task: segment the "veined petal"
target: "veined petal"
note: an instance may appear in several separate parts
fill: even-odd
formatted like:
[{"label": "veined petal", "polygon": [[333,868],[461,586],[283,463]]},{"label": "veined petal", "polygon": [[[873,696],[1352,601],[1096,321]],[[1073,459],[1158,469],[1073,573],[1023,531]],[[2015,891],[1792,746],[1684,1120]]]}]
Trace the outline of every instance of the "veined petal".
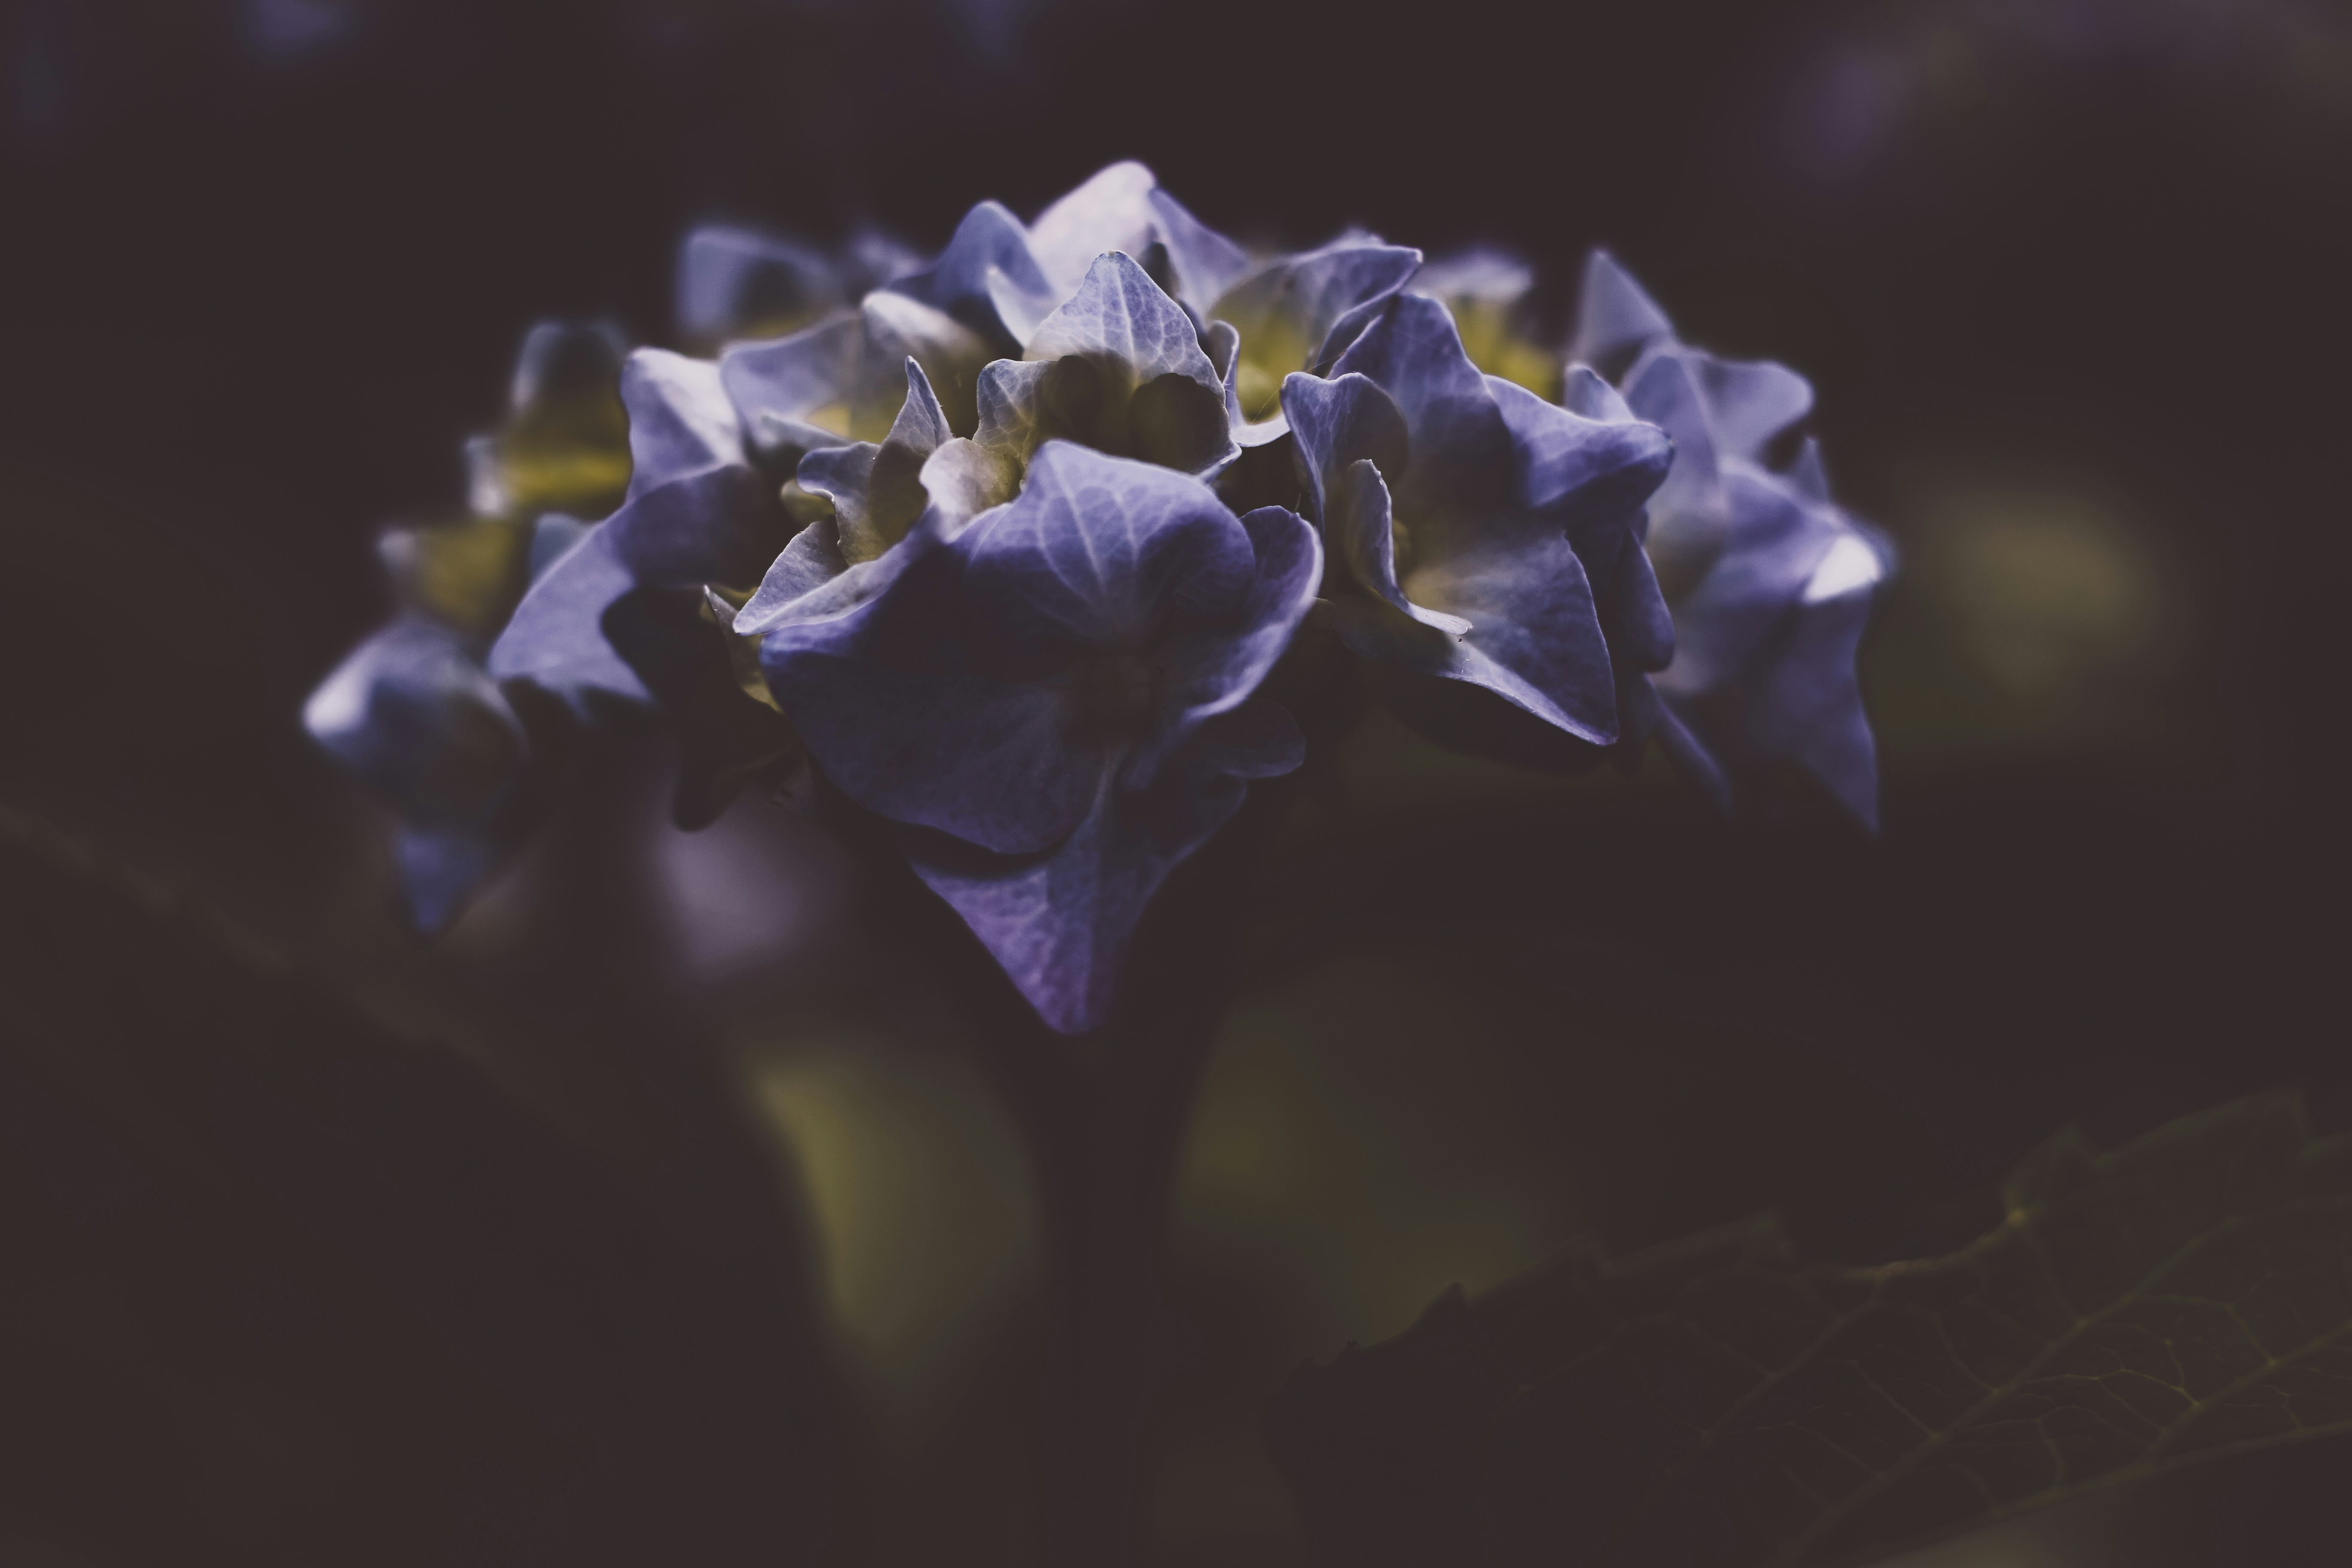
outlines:
[{"label": "veined petal", "polygon": [[1067,355],[1102,356],[1125,366],[1139,385],[1164,374],[1182,375],[1222,397],[1222,383],[1200,344],[1198,331],[1180,306],[1155,284],[1133,257],[1112,251],[1095,257],[1073,295],[1043,323],[1024,352],[1025,361],[1046,361]]},{"label": "veined petal", "polygon": [[720,377],[752,446],[763,452],[800,453],[814,447],[846,441],[850,402],[865,348],[865,330],[859,312],[845,312],[775,341],[733,344],[719,356]]},{"label": "veined petal", "polygon": [[1039,448],[1019,497],[979,521],[962,542],[971,563],[965,589],[973,614],[986,616],[998,632],[1024,645],[1034,637],[1061,637],[1092,649],[1138,648],[1169,619],[1215,624],[1236,616],[1251,590],[1255,552],[1248,531],[1203,484],[1156,465],[1111,458],[1071,443],[1055,440]]},{"label": "veined petal", "polygon": [[[1311,514],[1327,523],[1329,516],[1328,493],[1350,467],[1361,459],[1372,462],[1384,477],[1402,481],[1411,461],[1411,439],[1402,411],[1386,391],[1364,374],[1349,372],[1328,380],[1296,372],[1284,380],[1282,406],[1286,424],[1296,437],[1307,483]],[[1384,515],[1389,506],[1385,489],[1380,503]]]},{"label": "veined petal", "polygon": [[1063,299],[1077,291],[1097,256],[1113,250],[1139,258],[1155,237],[1156,212],[1149,197],[1157,183],[1152,172],[1141,163],[1127,161],[1108,165],[1050,205],[1031,225],[1028,233],[1031,249],[1050,287]]}]

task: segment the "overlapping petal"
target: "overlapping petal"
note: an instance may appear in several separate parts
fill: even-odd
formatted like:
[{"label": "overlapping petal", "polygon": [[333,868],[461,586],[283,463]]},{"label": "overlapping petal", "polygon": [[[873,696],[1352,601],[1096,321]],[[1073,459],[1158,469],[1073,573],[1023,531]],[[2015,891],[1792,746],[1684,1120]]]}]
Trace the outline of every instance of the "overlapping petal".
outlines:
[{"label": "overlapping petal", "polygon": [[1801,376],[1777,364],[1725,361],[1679,342],[1665,313],[1612,258],[1598,251],[1589,262],[1573,353],[1615,370],[1626,404],[1671,432],[1677,447],[1674,470],[1653,501],[1649,548],[1673,606],[1675,656],[1654,681],[1672,718],[1658,731],[1669,756],[1706,792],[1728,800],[1752,795],[1786,764],[1811,773],[1855,818],[1874,828],[1877,816],[1874,749],[1853,669],[1854,654],[1890,555],[1874,535],[1831,501],[1816,447],[1808,440],[1785,468],[1774,466],[1774,450],[1812,408],[1812,390]]},{"label": "overlapping petal", "polygon": [[[1654,583],[1625,567],[1629,541],[1637,545],[1643,503],[1670,460],[1664,434],[1631,417],[1589,417],[1544,402],[1517,385],[1482,374],[1468,360],[1444,305],[1422,295],[1397,296],[1337,360],[1331,379],[1295,374],[1284,383],[1284,405],[1331,554],[1325,592],[1335,628],[1355,652],[1401,672],[1484,690],[1550,729],[1596,747],[1616,739],[1618,666],[1654,658],[1662,614]],[[1402,691],[1403,711],[1461,744],[1478,725],[1450,722],[1443,709],[1479,705],[1425,687]],[[1609,633],[1619,625],[1633,628],[1621,653]]]},{"label": "overlapping petal", "polygon": [[1240,801],[1240,779],[1296,764],[1296,730],[1253,694],[1307,609],[1320,563],[1313,534],[1298,518],[1275,508],[1237,520],[1202,483],[1171,469],[1051,439],[1035,451],[1018,497],[951,530],[932,511],[849,593],[846,575],[792,604],[766,626],[761,658],[770,686],[829,779],[857,803],[908,829],[908,854],[1057,1029],[1082,1029],[1099,1020],[1136,917],[1166,872],[1213,832]]}]

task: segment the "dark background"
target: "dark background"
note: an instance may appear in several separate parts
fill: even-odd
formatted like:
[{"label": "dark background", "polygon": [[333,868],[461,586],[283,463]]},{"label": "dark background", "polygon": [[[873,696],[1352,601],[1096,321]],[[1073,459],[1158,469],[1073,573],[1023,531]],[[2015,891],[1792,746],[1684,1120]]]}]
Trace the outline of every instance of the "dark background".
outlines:
[{"label": "dark background", "polygon": [[[731,215],[822,238],[869,221],[930,247],[982,195],[1026,214],[1114,157],[1139,156],[1204,219],[1240,237],[1307,243],[1354,221],[1433,252],[1489,240],[1536,261],[1557,323],[1587,247],[1608,243],[1704,345],[1803,368],[1840,494],[1906,552],[1864,661],[1887,781],[1877,843],[1802,800],[1772,823],[1723,827],[1655,774],[1559,784],[1449,761],[1373,719],[1302,806],[1272,863],[1250,985],[1212,1069],[1177,1215],[1154,1531],[1167,1563],[1299,1560],[1251,1414],[1299,1359],[1396,1331],[1448,1280],[1488,1285],[1582,1229],[1628,1249],[1775,1205],[1811,1253],[1864,1262],[1965,1240],[2006,1164],[2070,1118],[2108,1142],[2252,1089],[2302,1084],[2329,1131],[2352,1123],[2335,950],[2337,661],[2352,184],[2352,19],[2292,0],[1587,5],[1021,5],[29,4],[8,14],[0,312],[0,793],[10,939],[0,1025],[0,1563],[569,1562],[1024,1558],[1036,1342],[1026,1180],[948,1021],[859,918],[846,864],[803,823],[751,802],[698,849],[664,846],[659,747],[627,747],[443,947],[408,942],[390,917],[375,814],[299,737],[300,699],[387,607],[373,531],[460,502],[459,441],[497,418],[513,347],[536,317],[604,313],[660,342],[675,240],[692,219]],[[2319,1563],[2352,1460],[2340,1441],[2228,1464],[2051,1516],[1975,1560],[2066,1563]]]}]

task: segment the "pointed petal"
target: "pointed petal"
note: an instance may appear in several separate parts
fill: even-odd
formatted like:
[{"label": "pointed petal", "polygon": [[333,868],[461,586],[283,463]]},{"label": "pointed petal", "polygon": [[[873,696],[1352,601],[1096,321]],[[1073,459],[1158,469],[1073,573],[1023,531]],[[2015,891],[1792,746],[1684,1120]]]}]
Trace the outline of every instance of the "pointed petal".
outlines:
[{"label": "pointed petal", "polygon": [[988,341],[944,312],[886,289],[868,294],[860,308],[868,346],[863,362],[872,369],[857,388],[852,424],[887,421],[900,405],[898,394],[904,363],[910,357],[920,363],[950,426],[966,431],[973,428],[975,384],[982,369],[993,356]]},{"label": "pointed petal", "polygon": [[1595,249],[1588,259],[1580,296],[1578,323],[1570,346],[1569,358],[1613,374],[1652,342],[1673,335],[1672,322],[1631,275],[1604,250]]},{"label": "pointed petal", "polygon": [[840,546],[835,521],[824,519],[803,529],[776,558],[753,595],[735,615],[731,628],[740,637],[761,635],[781,622],[789,612],[819,589],[839,578],[851,567]]},{"label": "pointed petal", "polygon": [[1507,499],[1516,477],[1511,435],[1485,376],[1468,359],[1451,317],[1441,303],[1423,295],[1397,295],[1339,360],[1334,374],[1362,373],[1390,394],[1404,416],[1411,439],[1412,462],[1402,482],[1395,486],[1399,506],[1413,513],[1433,506],[1454,510]]},{"label": "pointed petal", "polygon": [[1811,384],[1796,372],[1771,362],[1733,362],[1694,351],[1697,377],[1707,402],[1711,426],[1725,454],[1751,461],[1759,460],[1768,444],[1808,415],[1814,405]]},{"label": "pointed petal", "polygon": [[[778,340],[733,345],[720,354],[719,374],[751,444],[761,451],[794,457],[814,446],[845,441],[851,400],[866,341],[860,313],[847,311]],[[809,439],[813,426],[822,438]]]},{"label": "pointed petal", "polygon": [[1132,935],[1151,897],[1172,869],[1216,832],[1244,803],[1247,778],[1289,772],[1303,756],[1304,743],[1288,714],[1276,704],[1259,700],[1214,718],[1143,792],[1106,787],[1078,828],[1049,854],[1017,859],[984,855],[936,835],[906,833],[901,841],[917,873],[954,908],[1051,1028],[1066,1035],[1099,1026],[1110,1013]]},{"label": "pointed petal", "polygon": [[967,213],[946,248],[932,265],[887,285],[888,291],[928,304],[980,334],[995,352],[1018,348],[1018,342],[996,314],[989,283],[992,271],[1002,274],[1010,288],[1030,297],[1055,293],[1033,250],[1028,230],[1001,204],[991,201],[978,204]]},{"label": "pointed petal", "polygon": [[1177,299],[1202,313],[1249,268],[1248,256],[1234,242],[1203,225],[1166,191],[1156,186],[1147,193],[1160,238],[1167,247],[1175,275]]},{"label": "pointed petal", "polygon": [[1046,279],[1059,298],[1066,298],[1079,289],[1092,264],[1102,253],[1117,251],[1139,258],[1154,237],[1155,211],[1149,198],[1157,181],[1150,169],[1139,162],[1126,161],[1107,166],[1047,207],[1029,228],[1029,245]]},{"label": "pointed petal", "polygon": [[583,718],[592,717],[598,696],[636,705],[651,705],[654,693],[612,647],[603,630],[603,617],[612,605],[635,587],[635,580],[613,552],[606,525],[598,525],[533,582],[487,658],[488,673],[497,681],[526,679],[561,697]]},{"label": "pointed petal", "polygon": [[717,363],[656,349],[641,349],[632,353],[623,369],[621,391],[627,412],[633,471],[627,494],[632,500],[665,484],[745,460],[741,426]]},{"label": "pointed petal", "polygon": [[1178,304],[1158,287],[1130,256],[1114,253],[1097,256],[1084,272],[1076,291],[1043,323],[1024,352],[1024,359],[1034,363],[1073,354],[1104,356],[1126,366],[1139,385],[1166,374],[1185,376],[1222,397],[1222,382],[1201,346],[1197,331]]},{"label": "pointed petal", "polygon": [[1403,413],[1385,390],[1361,374],[1349,373],[1327,380],[1303,373],[1293,373],[1283,381],[1282,407],[1288,428],[1296,436],[1307,482],[1311,513],[1318,521],[1327,519],[1327,492],[1355,462],[1371,460],[1384,476],[1402,479],[1410,466],[1411,442]]}]

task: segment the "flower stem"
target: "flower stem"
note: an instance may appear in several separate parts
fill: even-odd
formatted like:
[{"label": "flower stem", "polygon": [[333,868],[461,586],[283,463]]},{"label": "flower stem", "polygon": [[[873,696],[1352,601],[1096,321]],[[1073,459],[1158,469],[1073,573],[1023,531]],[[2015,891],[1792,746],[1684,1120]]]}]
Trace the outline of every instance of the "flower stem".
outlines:
[{"label": "flower stem", "polygon": [[[1242,907],[1265,843],[1290,795],[1290,780],[1258,782],[1248,803],[1213,840],[1171,877],[1139,926],[1112,1019],[1087,1036],[1068,1038],[1049,1030],[966,930],[890,853],[869,855],[895,943],[921,951],[959,1005],[1021,1129],[1037,1177],[1049,1259],[1052,1382],[1045,1403],[1044,1558],[1049,1568],[1124,1568],[1142,1559],[1150,1363],[1159,1321],[1168,1211],[1192,1096],[1238,974]],[[862,849],[887,850],[887,828],[870,820],[843,825]]]}]

